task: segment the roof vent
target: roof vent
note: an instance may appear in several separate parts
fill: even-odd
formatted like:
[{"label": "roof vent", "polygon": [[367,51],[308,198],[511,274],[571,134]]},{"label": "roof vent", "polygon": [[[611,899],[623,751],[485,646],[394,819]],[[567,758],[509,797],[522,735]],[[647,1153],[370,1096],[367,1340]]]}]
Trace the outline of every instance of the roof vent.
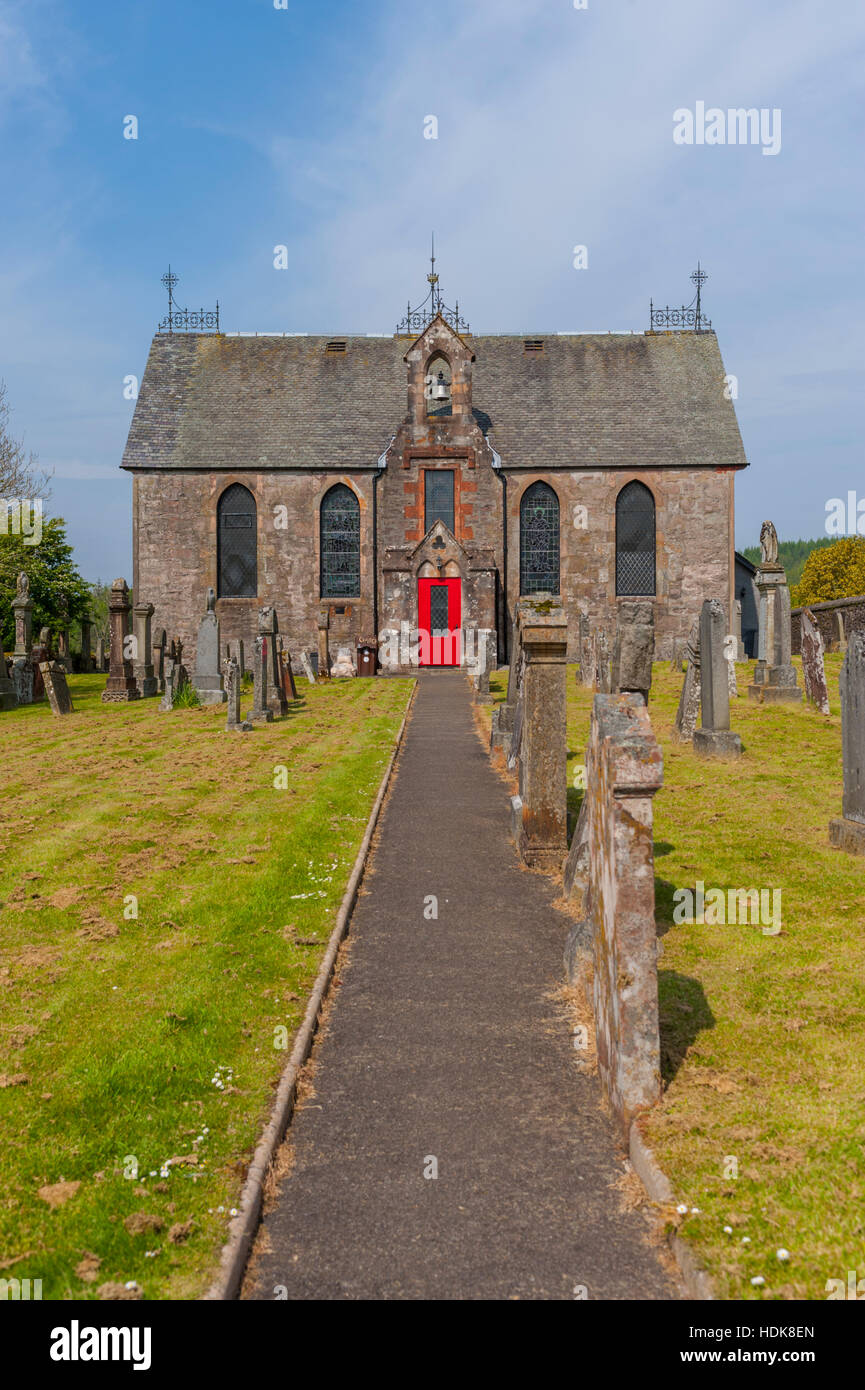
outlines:
[{"label": "roof vent", "polygon": [[543,352],[544,345],[544,341],[539,339],[526,339],[524,342],[524,351],[527,353],[539,353]]},{"label": "roof vent", "polygon": [[325,350],[326,354],[345,354],[347,349],[347,344],[345,340],[333,340],[326,343]]}]

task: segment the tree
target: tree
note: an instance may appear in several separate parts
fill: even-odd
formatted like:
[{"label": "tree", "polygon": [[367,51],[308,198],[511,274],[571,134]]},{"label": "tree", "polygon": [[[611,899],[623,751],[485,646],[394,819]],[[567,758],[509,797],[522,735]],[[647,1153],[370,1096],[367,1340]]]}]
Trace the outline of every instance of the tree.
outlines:
[{"label": "tree", "polygon": [[48,626],[56,634],[61,627],[88,614],[92,597],[90,585],[83,579],[73,561],[73,548],[66,542],[65,523],[60,517],[43,523],[41,540],[38,545],[25,544],[26,536],[0,533],[0,641],[7,652],[14,647],[14,615],[11,605],[16,593],[18,573],[24,571],[30,580],[30,592],[33,603],[33,629],[35,638],[42,626]]},{"label": "tree", "polygon": [[805,562],[801,582],[791,590],[792,602],[797,606],[865,594],[865,537],[851,537],[837,540],[827,546],[812,551]]},{"label": "tree", "polygon": [[16,440],[11,434],[9,428],[10,407],[6,398],[6,383],[0,380],[0,498],[6,501],[23,498],[32,499],[38,498],[46,499],[49,476],[39,469],[35,456],[25,451],[23,440]]}]

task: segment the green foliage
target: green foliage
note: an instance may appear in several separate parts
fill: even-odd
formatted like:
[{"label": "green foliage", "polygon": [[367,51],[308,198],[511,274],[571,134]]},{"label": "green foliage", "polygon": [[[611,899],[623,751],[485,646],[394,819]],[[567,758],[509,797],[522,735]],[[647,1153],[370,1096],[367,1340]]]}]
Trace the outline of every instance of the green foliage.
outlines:
[{"label": "green foliage", "polygon": [[75,622],[88,612],[91,599],[91,590],[73,562],[73,548],[66,542],[65,523],[61,517],[43,522],[42,537],[38,545],[27,545],[23,535],[0,534],[0,641],[5,650],[14,648],[14,615],[11,605],[16,593],[18,574],[22,571],[28,575],[33,603],[33,625],[34,639],[42,626],[47,626],[56,634],[64,622]]},{"label": "green foliage", "polygon": [[201,702],[197,691],[191,683],[184,684],[174,697],[173,708],[179,708],[183,709],[196,708],[200,706]]},{"label": "green foliage", "polygon": [[865,594],[865,537],[848,537],[831,542],[828,546],[812,551],[805,563],[800,583],[790,592],[795,606]]},{"label": "green foliage", "polygon": [[[800,581],[807,558],[815,549],[824,548],[834,543],[829,537],[816,540],[779,541],[779,561],[786,571],[788,583],[792,587]],[[761,555],[760,545],[745,547],[741,552],[753,564],[759,566]]]}]

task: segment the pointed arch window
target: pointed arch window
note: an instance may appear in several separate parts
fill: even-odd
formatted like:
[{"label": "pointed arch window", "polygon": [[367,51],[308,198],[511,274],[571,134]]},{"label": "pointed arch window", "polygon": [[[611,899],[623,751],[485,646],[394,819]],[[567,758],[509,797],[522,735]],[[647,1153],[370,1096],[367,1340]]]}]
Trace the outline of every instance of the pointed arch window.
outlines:
[{"label": "pointed arch window", "polygon": [[322,499],[320,511],[320,593],[322,598],[360,597],[360,511],[357,497],[349,487],[340,483],[332,487]]},{"label": "pointed arch window", "polygon": [[654,596],[656,592],[656,527],[654,498],[649,489],[639,481],[631,481],[620,491],[616,504],[616,594],[622,596]]},{"label": "pointed arch window", "polygon": [[237,483],[228,487],[219,498],[217,509],[217,591],[219,598],[255,597],[257,593],[257,509],[253,494],[243,485]]},{"label": "pointed arch window", "polygon": [[543,592],[558,594],[560,586],[560,523],[558,498],[553,489],[543,482],[535,482],[524,492],[520,506],[520,594],[527,595]]}]

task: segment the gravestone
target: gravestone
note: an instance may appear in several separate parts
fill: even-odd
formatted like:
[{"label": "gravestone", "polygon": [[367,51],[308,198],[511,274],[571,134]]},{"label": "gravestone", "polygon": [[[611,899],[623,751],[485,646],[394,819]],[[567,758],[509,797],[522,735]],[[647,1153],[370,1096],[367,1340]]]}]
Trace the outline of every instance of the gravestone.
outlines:
[{"label": "gravestone", "polygon": [[517,757],[519,769],[519,793],[511,799],[513,833],[522,860],[531,867],[559,869],[567,851],[566,692],[567,618],[559,597],[538,595],[518,601],[516,626],[523,665],[511,753]]},{"label": "gravestone", "polygon": [[518,606],[515,607],[511,630],[510,654],[508,683],[505,701],[494,707],[491,726],[490,751],[500,749],[512,768],[515,762],[511,760],[516,713],[520,702],[520,690],[524,665],[518,623]]},{"label": "gravestone", "polygon": [[654,654],[654,608],[650,602],[622,602],[618,609],[618,621],[612,667],[612,693],[641,693],[647,705],[652,682],[652,666]]},{"label": "gravestone", "polygon": [[835,613],[837,636],[838,651],[845,654],[847,650],[847,641],[843,611],[837,609]]},{"label": "gravestone", "polygon": [[748,691],[749,698],[762,702],[798,702],[803,695],[797,684],[795,668],[792,663],[791,601],[785,571],[778,561],[778,541],[774,525],[766,520],[761,530],[761,563],[755,579],[759,597],[758,659]]},{"label": "gravestone", "polygon": [[492,703],[492,696],[490,690],[490,676],[497,658],[497,634],[493,629],[478,629],[476,633],[477,642],[476,655],[476,669],[473,678],[475,703],[488,704]]},{"label": "gravestone", "polygon": [[700,707],[701,691],[700,620],[696,619],[693,625],[684,651],[685,667],[685,675],[674,725],[675,732],[680,739],[689,741],[693,739]]},{"label": "gravestone", "polygon": [[105,648],[105,643],[103,638],[99,637],[96,643],[96,656],[95,660],[96,666],[96,671],[101,673],[106,670],[106,664],[107,660]]},{"label": "gravestone", "polygon": [[241,676],[239,664],[235,658],[231,657],[223,661],[222,665],[227,701],[227,730],[240,731],[252,731],[253,723],[241,719]]},{"label": "gravestone", "polygon": [[589,619],[587,614],[581,612],[579,620],[579,651],[580,657],[578,678],[579,682],[583,687],[592,689],[594,680],[594,658]]},{"label": "gravestone", "polygon": [[314,685],[316,682],[316,678],[311,659],[310,652],[303,650],[300,656],[300,664],[301,670],[310,684]]},{"label": "gravestone", "polygon": [[800,620],[802,670],[805,698],[817,707],[822,714],[829,715],[830,709],[824,662],[824,646],[822,634],[814,619],[812,611],[806,608],[802,612]]},{"label": "gravestone", "polygon": [[34,699],[34,668],[32,660],[32,616],[33,602],[30,596],[29,579],[25,572],[20,572],[17,579],[16,596],[12,603],[15,625],[15,644],[11,676],[18,705],[30,705]]},{"label": "gravestone", "polygon": [[841,693],[841,751],[844,773],[844,792],[840,819],[829,821],[829,841],[852,855],[865,855],[865,631],[852,631],[847,643],[847,654],[841,667],[840,689]]},{"label": "gravestone", "polygon": [[142,698],[150,698],[159,692],[159,683],[154,671],[151,647],[151,621],[155,610],[153,604],[135,604],[133,611],[133,630],[135,639],[134,648],[133,671],[139,693]]},{"label": "gravestone", "polygon": [[727,654],[728,694],[730,700],[738,697],[738,689],[735,659],[732,654]]},{"label": "gravestone", "polygon": [[91,673],[95,670],[91,646],[92,620],[86,616],[80,619],[81,637],[81,662],[80,669],[82,673]]},{"label": "gravestone", "polygon": [[42,663],[40,669],[52,713],[59,716],[66,715],[74,712],[67,684],[67,675],[65,667],[59,659]]},{"label": "gravestone", "polygon": [[280,683],[287,700],[297,700],[297,693],[292,666],[290,652],[286,646],[281,635],[276,634],[276,645],[277,655],[280,672]]},{"label": "gravestone", "polygon": [[865,855],[865,631],[853,630],[848,640],[848,648],[841,670],[840,683],[842,730],[843,786],[842,818],[830,820],[829,833],[830,843],[853,854]]},{"label": "gravestone", "polygon": [[601,626],[594,635],[594,658],[593,689],[600,693],[611,693],[612,679],[610,649],[606,629]]},{"label": "gravestone", "polygon": [[128,594],[128,587],[124,579],[119,578],[114,581],[109,597],[109,615],[111,639],[109,677],[102,695],[102,702],[109,703],[131,701],[140,698],[132,668],[132,662],[126,655],[125,640],[128,634],[128,620],[131,607]]},{"label": "gravestone", "polygon": [[346,646],[340,646],[338,649],[337,658],[331,669],[331,676],[335,678],[342,678],[353,677],[355,674],[350,648]]},{"label": "gravestone", "polygon": [[683,660],[684,644],[674,639],[672,645],[672,653],[669,668],[671,672],[681,673],[683,666]]},{"label": "gravestone", "polygon": [[733,621],[732,634],[736,640],[735,654],[733,660],[742,662],[746,660],[746,654],[742,634],[742,604],[740,600],[735,600],[733,604]]},{"label": "gravestone", "polygon": [[64,599],[61,609],[61,623],[58,635],[57,655],[56,659],[63,667],[67,674],[71,674],[72,668],[68,613],[67,605]]},{"label": "gravestone", "polygon": [[192,682],[202,705],[212,705],[224,703],[226,699],[220,667],[220,624],[215,612],[216,595],[212,587],[207,590],[206,611],[199,624],[197,636],[195,666]]},{"label": "gravestone", "polygon": [[287,715],[288,705],[283,684],[277,639],[279,633],[277,612],[273,604],[258,609],[258,634],[265,639],[264,654],[267,670],[268,705],[276,718]]},{"label": "gravestone", "polygon": [[317,673],[319,678],[325,680],[330,679],[330,662],[328,640],[329,610],[326,604],[320,607],[317,623],[318,642],[317,655]]},{"label": "gravestone", "polygon": [[19,703],[14,680],[9,676],[4,655],[0,646],[0,711],[7,711],[18,707]]},{"label": "gravestone", "polygon": [[244,639],[238,639],[229,643],[227,649],[227,657],[236,661],[238,665],[239,673],[241,679],[246,674],[245,659]]},{"label": "gravestone", "polygon": [[154,643],[153,649],[155,654],[154,667],[158,693],[163,694],[165,690],[165,664],[167,652],[167,633],[163,628]]},{"label": "gravestone", "polygon": [[33,669],[33,701],[39,701],[45,697],[45,692],[43,676],[40,668],[41,664],[52,659],[51,638],[50,628],[44,627],[40,631],[38,641],[32,649],[31,658]]},{"label": "gravestone", "polygon": [[175,699],[182,685],[182,667],[174,658],[169,656],[165,661],[164,672],[164,688],[158,708],[163,712],[172,711]]},{"label": "gravestone", "polygon": [[254,683],[252,712],[247,716],[251,722],[272,722],[274,716],[268,700],[268,672],[267,637],[261,635],[255,638],[253,675]]},{"label": "gravestone", "polygon": [[700,755],[706,757],[739,757],[742,751],[740,736],[730,730],[729,678],[728,663],[726,652],[726,623],[723,605],[717,599],[706,599],[703,604],[700,617],[701,705],[701,727],[694,731],[694,749]]}]

